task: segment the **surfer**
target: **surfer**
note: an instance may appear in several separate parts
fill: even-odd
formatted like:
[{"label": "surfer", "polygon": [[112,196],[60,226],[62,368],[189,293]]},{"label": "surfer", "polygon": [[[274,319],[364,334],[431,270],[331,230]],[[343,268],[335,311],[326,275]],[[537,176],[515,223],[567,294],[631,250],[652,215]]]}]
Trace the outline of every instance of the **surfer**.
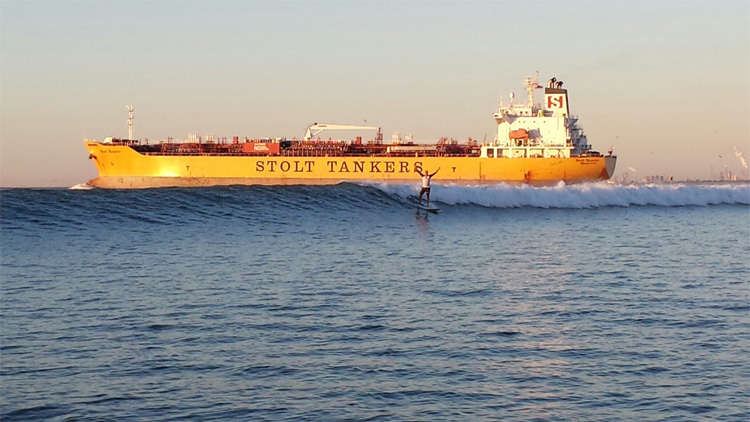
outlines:
[{"label": "surfer", "polygon": [[430,182],[432,177],[437,174],[440,169],[439,167],[436,171],[430,174],[426,169],[424,173],[419,169],[416,169],[416,172],[421,176],[422,180],[422,187],[419,193],[419,204],[422,205],[422,197],[426,192],[427,198],[427,206],[429,206],[430,200]]}]

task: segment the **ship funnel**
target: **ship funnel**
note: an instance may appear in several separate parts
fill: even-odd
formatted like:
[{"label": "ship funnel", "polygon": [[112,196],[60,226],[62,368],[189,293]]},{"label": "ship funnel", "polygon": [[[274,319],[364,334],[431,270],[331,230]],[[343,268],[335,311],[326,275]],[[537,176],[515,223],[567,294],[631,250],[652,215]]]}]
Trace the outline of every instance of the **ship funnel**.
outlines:
[{"label": "ship funnel", "polygon": [[552,115],[558,117],[566,117],[570,115],[568,105],[567,90],[562,88],[563,82],[554,78],[549,81],[548,87],[545,90],[545,109],[552,112]]}]

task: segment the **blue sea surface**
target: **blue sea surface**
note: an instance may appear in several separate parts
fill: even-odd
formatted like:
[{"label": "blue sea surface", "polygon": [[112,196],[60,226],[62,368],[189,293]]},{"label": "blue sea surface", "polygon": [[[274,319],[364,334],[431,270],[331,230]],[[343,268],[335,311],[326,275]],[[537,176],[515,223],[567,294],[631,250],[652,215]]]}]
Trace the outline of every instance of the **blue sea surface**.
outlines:
[{"label": "blue sea surface", "polygon": [[438,215],[418,213],[414,202],[417,186],[345,183],[333,186],[263,186],[132,190],[7,189],[0,191],[0,421],[279,421],[750,421],[750,184],[615,185],[604,183],[547,187],[434,185],[432,200],[442,209]]}]

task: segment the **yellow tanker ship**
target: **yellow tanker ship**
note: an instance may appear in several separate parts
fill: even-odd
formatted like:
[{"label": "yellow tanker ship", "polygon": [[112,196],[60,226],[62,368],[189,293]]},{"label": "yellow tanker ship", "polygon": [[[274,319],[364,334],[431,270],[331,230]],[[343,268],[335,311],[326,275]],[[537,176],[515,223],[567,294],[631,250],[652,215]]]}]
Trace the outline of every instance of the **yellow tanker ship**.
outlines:
[{"label": "yellow tanker ship", "polygon": [[[109,138],[102,142],[86,140],[85,145],[100,174],[88,184],[102,188],[145,188],[154,187],[270,184],[334,184],[344,181],[367,181],[397,183],[415,183],[418,179],[417,171],[433,171],[441,169],[435,180],[440,183],[457,183],[464,184],[514,182],[535,184],[570,183],[610,179],[617,160],[610,150],[606,156],[591,149],[576,117],[569,114],[566,90],[553,78],[544,89],[545,103],[533,104],[534,89],[543,88],[527,77],[528,103],[523,105],[514,104],[513,95],[508,106],[501,104],[494,116],[497,123],[497,136],[492,143],[480,143],[470,140],[462,143],[444,138],[433,144],[418,144],[394,134],[391,143],[384,143],[379,127],[316,124],[310,126],[303,140],[271,139],[221,139],[192,137],[183,142],[163,141],[153,144],[145,144],[131,138],[124,140]],[[375,139],[364,141],[359,137],[352,141],[324,141],[315,138],[323,130],[376,129]],[[128,124],[132,129],[132,106]]]}]

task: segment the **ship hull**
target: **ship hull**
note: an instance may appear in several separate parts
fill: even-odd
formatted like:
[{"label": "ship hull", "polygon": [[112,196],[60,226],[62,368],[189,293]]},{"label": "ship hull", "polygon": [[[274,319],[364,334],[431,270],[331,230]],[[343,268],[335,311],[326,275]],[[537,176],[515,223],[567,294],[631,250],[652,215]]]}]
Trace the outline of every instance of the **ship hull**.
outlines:
[{"label": "ship hull", "polygon": [[288,185],[297,184],[314,185],[355,182],[415,183],[418,179],[417,170],[432,172],[440,168],[435,183],[484,184],[505,182],[544,185],[560,182],[574,183],[609,179],[614,171],[616,156],[554,158],[489,158],[452,156],[446,157],[330,156],[282,156],[278,155],[260,156],[236,155],[148,155],[142,154],[125,145],[113,145],[87,141],[85,145],[100,175],[88,183],[92,186],[111,189],[173,187],[192,187],[226,185]]}]

